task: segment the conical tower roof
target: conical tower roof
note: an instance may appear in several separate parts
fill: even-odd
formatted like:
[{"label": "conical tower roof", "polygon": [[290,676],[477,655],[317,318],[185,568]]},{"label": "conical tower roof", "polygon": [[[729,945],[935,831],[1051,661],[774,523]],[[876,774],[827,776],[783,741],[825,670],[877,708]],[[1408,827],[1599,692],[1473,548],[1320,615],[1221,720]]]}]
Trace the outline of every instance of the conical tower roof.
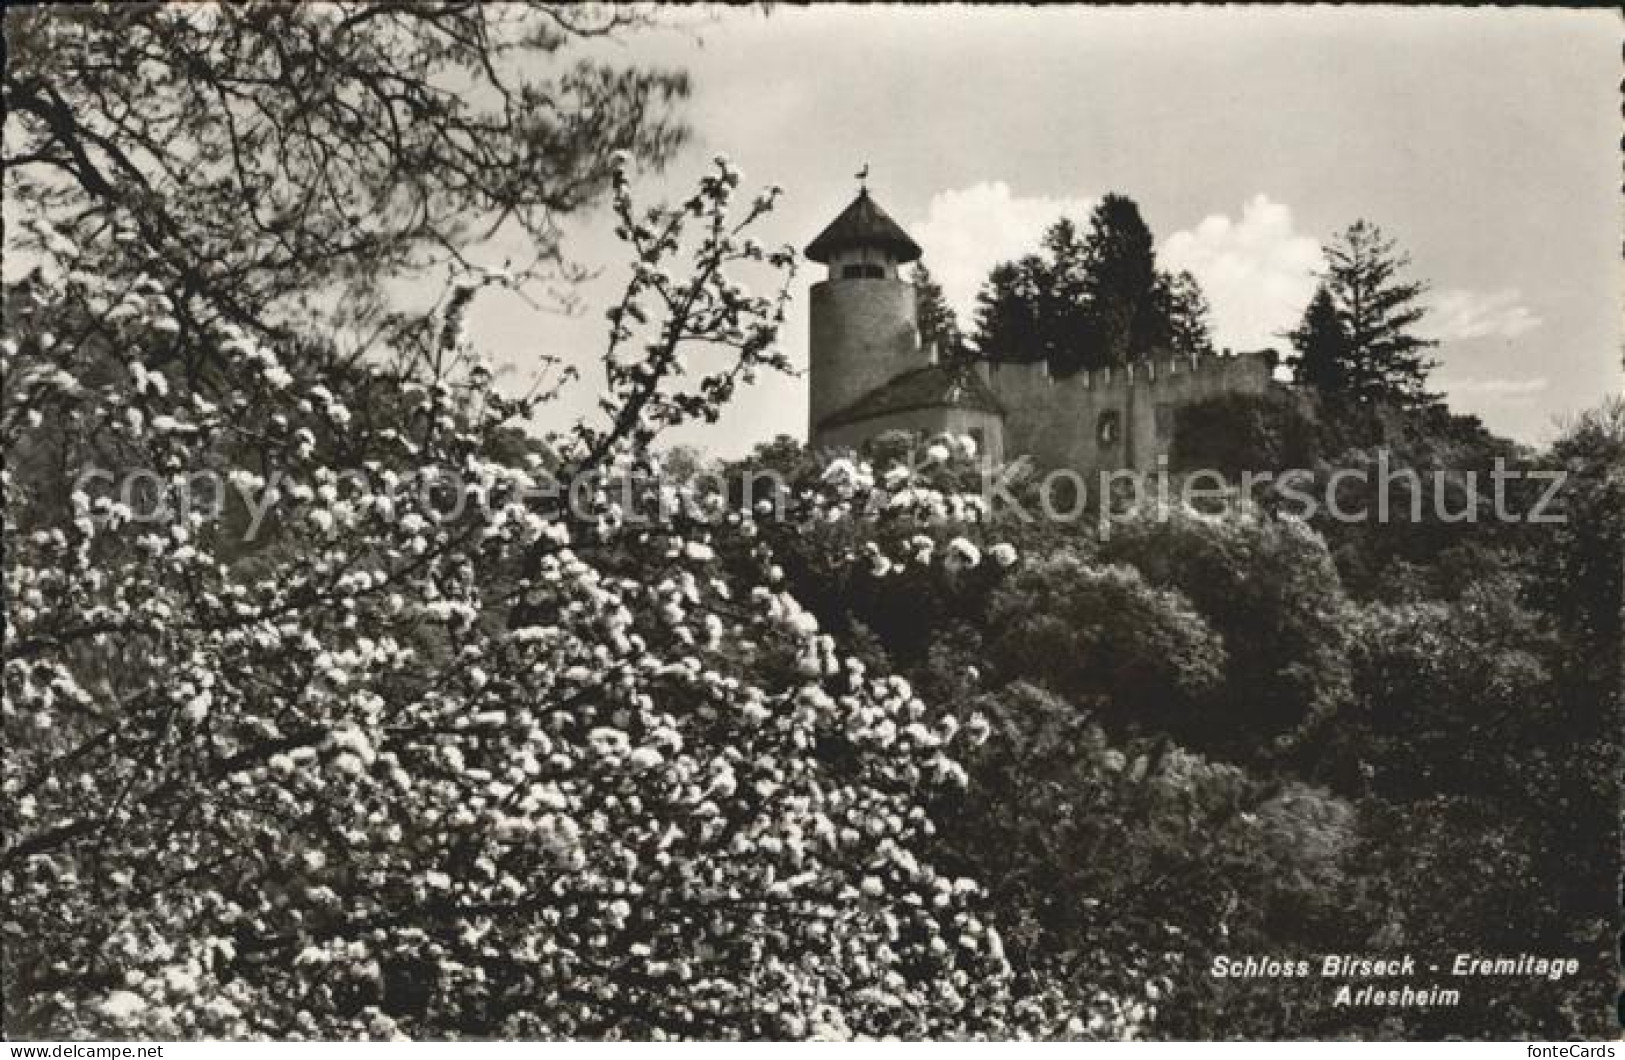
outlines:
[{"label": "conical tower roof", "polygon": [[874,202],[865,187],[846,209],[817,236],[805,249],[806,256],[816,262],[827,263],[832,253],[858,246],[876,246],[889,250],[900,264],[918,259],[923,251],[903,229]]}]

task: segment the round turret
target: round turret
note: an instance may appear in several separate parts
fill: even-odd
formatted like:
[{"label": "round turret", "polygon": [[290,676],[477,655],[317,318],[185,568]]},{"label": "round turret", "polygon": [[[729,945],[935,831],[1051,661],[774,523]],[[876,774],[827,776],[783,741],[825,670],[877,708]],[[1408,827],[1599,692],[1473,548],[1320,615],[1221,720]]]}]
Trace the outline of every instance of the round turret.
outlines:
[{"label": "round turret", "polygon": [[809,440],[817,446],[822,422],[901,373],[930,363],[930,357],[920,344],[915,287],[898,273],[901,265],[920,258],[920,247],[863,191],[806,249],[807,257],[828,266],[827,279],[812,286],[810,307]]}]

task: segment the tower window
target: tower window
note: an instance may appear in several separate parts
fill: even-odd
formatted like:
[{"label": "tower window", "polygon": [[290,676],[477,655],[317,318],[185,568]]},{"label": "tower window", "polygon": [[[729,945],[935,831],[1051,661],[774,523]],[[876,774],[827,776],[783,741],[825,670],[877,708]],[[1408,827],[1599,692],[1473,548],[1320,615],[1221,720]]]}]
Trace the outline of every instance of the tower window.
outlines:
[{"label": "tower window", "polygon": [[854,263],[843,266],[841,275],[843,279],[878,279],[885,278],[885,270],[882,265],[870,263]]}]

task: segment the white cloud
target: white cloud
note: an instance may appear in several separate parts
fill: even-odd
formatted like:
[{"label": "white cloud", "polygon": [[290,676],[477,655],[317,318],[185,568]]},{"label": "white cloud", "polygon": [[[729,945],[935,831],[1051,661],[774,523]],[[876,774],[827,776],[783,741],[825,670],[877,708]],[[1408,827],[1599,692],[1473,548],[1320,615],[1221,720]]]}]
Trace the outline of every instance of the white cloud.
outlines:
[{"label": "white cloud", "polygon": [[1463,289],[1452,288],[1432,292],[1427,300],[1429,314],[1420,325],[1429,337],[1442,341],[1461,340],[1491,337],[1514,338],[1540,326],[1542,320],[1522,303],[1520,292],[1513,288],[1490,293],[1480,293]]},{"label": "white cloud", "polygon": [[1244,204],[1239,221],[1222,214],[1209,215],[1193,228],[1174,233],[1165,240],[1158,255],[1161,265],[1171,271],[1188,270],[1196,277],[1210,301],[1216,344],[1237,349],[1284,348],[1279,333],[1296,325],[1316,286],[1315,272],[1324,264],[1318,240],[1295,232],[1290,208],[1260,193]]},{"label": "white cloud", "polygon": [[1490,378],[1469,378],[1443,382],[1444,388],[1454,395],[1470,395],[1509,400],[1520,400],[1530,398],[1546,390],[1550,384],[1547,377],[1517,378],[1494,377]]},{"label": "white cloud", "polygon": [[976,295],[994,265],[1038,250],[1043,231],[1062,215],[1073,218],[1080,226],[1086,225],[1094,199],[1015,196],[1006,182],[1000,181],[937,193],[930,202],[926,220],[907,227],[924,251],[924,260],[968,330],[971,325]]}]

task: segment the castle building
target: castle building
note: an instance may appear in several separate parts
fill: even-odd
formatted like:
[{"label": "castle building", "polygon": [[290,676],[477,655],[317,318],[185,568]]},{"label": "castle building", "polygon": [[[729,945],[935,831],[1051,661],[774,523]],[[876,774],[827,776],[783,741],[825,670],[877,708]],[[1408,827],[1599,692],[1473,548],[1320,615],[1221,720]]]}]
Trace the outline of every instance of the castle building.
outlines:
[{"label": "castle building", "polygon": [[1268,350],[1233,355],[1162,350],[1129,365],[1055,376],[1045,361],[946,363],[919,334],[915,286],[898,270],[921,256],[921,247],[873,201],[866,188],[805,249],[806,257],[828,267],[828,276],[810,289],[809,441],[816,448],[852,448],[891,430],[927,436],[943,433],[970,435],[994,461],[1026,455],[1044,466],[1090,472],[1123,469],[1151,472],[1172,448],[1180,405],[1228,392],[1260,393],[1270,386],[1276,354]]}]

